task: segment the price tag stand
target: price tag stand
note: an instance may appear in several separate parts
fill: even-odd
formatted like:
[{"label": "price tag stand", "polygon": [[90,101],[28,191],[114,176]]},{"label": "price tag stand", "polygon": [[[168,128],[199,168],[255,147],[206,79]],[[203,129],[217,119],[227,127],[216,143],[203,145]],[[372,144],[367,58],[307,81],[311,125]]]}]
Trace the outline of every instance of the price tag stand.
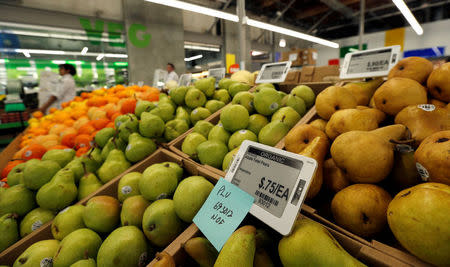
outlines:
[{"label": "price tag stand", "polygon": [[286,61],[284,62],[280,62],[264,64],[261,69],[256,79],[256,83],[280,83],[284,82],[289,71],[292,63],[291,61]]}]

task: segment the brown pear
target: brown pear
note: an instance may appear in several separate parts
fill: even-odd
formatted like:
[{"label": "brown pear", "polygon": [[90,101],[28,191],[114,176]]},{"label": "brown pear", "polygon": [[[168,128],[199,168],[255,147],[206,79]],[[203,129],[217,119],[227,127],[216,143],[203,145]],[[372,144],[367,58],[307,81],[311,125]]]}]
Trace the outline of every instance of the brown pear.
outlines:
[{"label": "brown pear", "polygon": [[326,133],[330,139],[334,139],[341,134],[349,131],[356,130],[366,131],[373,130],[378,128],[379,123],[385,119],[385,114],[378,109],[370,108],[359,108],[355,109],[348,109],[340,110],[334,113],[331,117],[326,126]]},{"label": "brown pear", "polygon": [[407,106],[411,105],[426,104],[427,102],[427,93],[425,88],[420,84],[416,81],[408,78],[395,77],[387,81],[382,85],[378,88],[374,95],[374,101],[377,108],[386,113],[390,115],[395,115]]},{"label": "brown pear", "polygon": [[378,78],[365,82],[355,82],[347,83],[347,84],[342,87],[344,87],[351,91],[351,92],[356,99],[358,105],[362,105],[367,106],[374,93],[378,87],[382,84],[383,80],[382,78]]},{"label": "brown pear", "polygon": [[446,102],[450,102],[450,62],[448,62],[433,70],[428,78],[427,83],[428,90],[433,97],[439,100]]},{"label": "brown pear", "polygon": [[432,134],[424,140],[422,142],[416,151],[414,155],[416,162],[416,166],[423,180],[428,181],[447,184],[450,185],[450,130],[448,131],[443,131]]},{"label": "brown pear", "polygon": [[318,94],[315,105],[317,113],[320,117],[326,120],[329,120],[332,114],[337,111],[342,109],[353,108],[357,107],[357,100],[353,95],[351,91],[344,87],[338,86],[330,86]]},{"label": "brown pear", "polygon": [[368,184],[355,184],[345,188],[337,193],[334,197],[331,203],[331,210],[337,224],[360,236],[369,237],[381,232],[387,224],[387,216],[386,212],[389,204],[392,198],[384,189],[376,185]]},{"label": "brown pear", "polygon": [[299,153],[307,147],[313,139],[317,137],[321,137],[327,139],[327,135],[313,126],[306,124],[298,125],[291,129],[285,137],[285,149],[290,152]]},{"label": "brown pear", "polygon": [[433,69],[433,65],[431,61],[421,57],[408,57],[399,61],[390,71],[388,75],[388,79],[396,77],[400,77],[407,78],[415,80],[419,83],[424,84],[429,76]]},{"label": "brown pear", "polygon": [[447,103],[444,102],[436,99],[430,98],[432,99],[429,99],[428,103],[434,105],[438,107],[445,108],[446,108],[447,104]]},{"label": "brown pear", "polygon": [[315,197],[321,189],[323,182],[323,162],[326,155],[329,147],[329,143],[327,138],[319,137],[315,137],[305,149],[298,154],[315,159],[317,162],[317,168],[315,173],[312,178],[312,181],[309,187],[308,192],[306,196],[307,199],[311,199]]},{"label": "brown pear", "polygon": [[156,253],[154,261],[152,265],[152,266],[157,267],[176,267],[176,265],[175,261],[172,256],[167,253],[168,252],[162,251],[164,252]]},{"label": "brown pear", "polygon": [[309,123],[309,125],[313,126],[322,131],[323,132],[325,132],[325,128],[326,128],[327,121],[326,121],[322,119],[315,119],[315,120]]},{"label": "brown pear", "polygon": [[345,175],[345,174],[342,170],[337,167],[333,159],[329,158],[330,159],[325,160],[323,167],[323,183],[324,187],[328,189],[330,191],[336,193],[348,186],[350,185],[350,182]]},{"label": "brown pear", "polygon": [[387,126],[383,127],[370,131],[371,133],[388,142],[391,142],[392,147],[393,145],[392,140],[396,141],[400,141],[408,138],[409,136],[409,132],[405,125],[399,124],[394,124]]},{"label": "brown pear", "polygon": [[389,188],[393,188],[397,192],[402,190],[416,185],[421,182],[420,176],[416,168],[414,156],[414,152],[412,149],[409,151],[404,151],[400,152],[400,151],[395,152],[394,159],[394,165],[390,175],[388,179],[387,179],[389,184]]},{"label": "brown pear", "polygon": [[416,145],[418,145],[427,137],[436,132],[447,130],[450,130],[450,112],[445,108],[438,107],[430,104],[431,105],[419,105],[409,106],[403,109],[396,115],[395,120],[395,124],[403,124],[409,129],[411,133],[411,137],[416,141]]}]

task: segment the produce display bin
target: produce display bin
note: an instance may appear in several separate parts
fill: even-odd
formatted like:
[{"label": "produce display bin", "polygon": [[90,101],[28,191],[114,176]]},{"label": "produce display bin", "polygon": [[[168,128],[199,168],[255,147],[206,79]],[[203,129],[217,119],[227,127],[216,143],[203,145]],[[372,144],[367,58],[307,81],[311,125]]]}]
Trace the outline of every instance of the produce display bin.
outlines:
[{"label": "produce display bin", "polygon": [[3,170],[10,160],[12,160],[15,153],[20,150],[20,145],[23,134],[24,133],[20,133],[20,134],[16,136],[12,142],[0,153],[0,170]]}]

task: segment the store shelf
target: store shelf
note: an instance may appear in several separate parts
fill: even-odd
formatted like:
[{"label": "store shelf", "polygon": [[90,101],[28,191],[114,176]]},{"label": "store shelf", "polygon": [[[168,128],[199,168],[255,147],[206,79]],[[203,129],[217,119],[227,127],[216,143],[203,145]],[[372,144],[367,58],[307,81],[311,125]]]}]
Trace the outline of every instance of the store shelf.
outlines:
[{"label": "store shelf", "polygon": [[22,122],[13,122],[11,123],[1,123],[0,126],[0,130],[3,129],[7,129],[18,128],[24,126],[22,127],[26,127],[28,126],[28,122],[23,122],[23,125]]}]

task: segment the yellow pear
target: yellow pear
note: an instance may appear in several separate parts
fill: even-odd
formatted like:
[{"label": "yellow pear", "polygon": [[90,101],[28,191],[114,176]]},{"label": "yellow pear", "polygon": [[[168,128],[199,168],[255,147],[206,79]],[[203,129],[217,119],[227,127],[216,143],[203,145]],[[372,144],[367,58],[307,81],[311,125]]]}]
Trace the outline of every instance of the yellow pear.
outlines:
[{"label": "yellow pear", "polygon": [[336,193],[348,186],[350,185],[350,182],[345,175],[345,174],[342,170],[337,167],[333,159],[331,158],[330,158],[326,160],[325,161],[323,165],[323,185],[330,191]]},{"label": "yellow pear", "polygon": [[151,266],[156,267],[176,267],[175,261],[174,261],[173,257],[166,252],[162,251],[164,252],[156,253],[155,258],[155,263]]},{"label": "yellow pear", "polygon": [[326,128],[327,121],[326,121],[322,119],[315,119],[315,120],[309,123],[309,125],[313,126],[322,131],[325,132],[325,128]]},{"label": "yellow pear", "polygon": [[420,84],[416,81],[408,78],[395,77],[387,81],[377,89],[374,95],[374,101],[377,108],[386,113],[390,115],[395,115],[399,112],[405,107],[410,105],[427,104],[427,93],[425,88]]},{"label": "yellow pear", "polygon": [[436,99],[430,98],[432,99],[429,99],[428,103],[431,104],[432,104],[438,107],[446,108],[447,104],[447,103],[444,102]]},{"label": "yellow pear", "polygon": [[415,140],[417,145],[418,145],[427,137],[436,132],[447,130],[450,130],[450,112],[445,108],[438,107],[433,105],[429,105],[426,107],[419,105],[415,105],[413,106],[409,106],[403,109],[396,115],[395,120],[395,124],[402,124],[406,126],[411,132],[411,137]]},{"label": "yellow pear", "polygon": [[351,91],[351,92],[356,99],[358,105],[362,105],[367,106],[375,91],[381,84],[384,80],[381,78],[377,78],[366,82],[355,82],[347,83],[347,84],[342,87],[344,87]]},{"label": "yellow pear", "polygon": [[422,84],[426,81],[433,69],[433,65],[431,61],[421,57],[408,57],[399,61],[390,71],[388,75],[388,79],[396,77],[400,77],[412,79]]},{"label": "yellow pear", "polygon": [[329,120],[332,114],[338,110],[350,108],[354,108],[357,106],[357,102],[356,98],[349,89],[339,86],[330,86],[318,94],[315,105],[317,113],[320,117],[326,120]]},{"label": "yellow pear", "polygon": [[348,109],[340,110],[334,113],[331,117],[326,126],[326,133],[330,139],[334,139],[341,134],[350,131],[355,130],[359,130],[366,131],[373,130],[378,128],[379,123],[385,119],[385,114],[378,109],[370,108],[360,108],[358,109]]},{"label": "yellow pear", "polygon": [[315,159],[317,162],[317,168],[315,173],[312,178],[312,181],[309,187],[308,192],[306,196],[307,199],[311,199],[315,197],[321,189],[323,182],[323,162],[326,155],[328,153],[329,143],[327,138],[319,137],[315,137],[306,148],[299,153],[301,155]]},{"label": "yellow pear", "polygon": [[450,130],[448,131],[443,131],[432,134],[424,140],[422,142],[416,151],[414,155],[416,162],[416,166],[423,179],[427,181],[442,183],[450,185]]},{"label": "yellow pear", "polygon": [[433,70],[428,78],[427,83],[428,90],[433,97],[439,100],[446,102],[450,102],[450,62],[448,62]]},{"label": "yellow pear", "polygon": [[301,124],[303,125],[298,125],[291,129],[285,137],[285,149],[290,152],[298,153],[305,149],[314,138],[318,137],[322,137],[327,139],[327,135],[322,131],[318,130],[318,129],[311,125],[305,124]]},{"label": "yellow pear", "polygon": [[221,250],[217,259],[213,267],[226,267],[230,266],[249,267],[253,267],[254,255],[255,257],[256,243],[255,238],[256,232],[256,228],[250,225],[246,225],[241,227],[234,232],[226,242]]}]

